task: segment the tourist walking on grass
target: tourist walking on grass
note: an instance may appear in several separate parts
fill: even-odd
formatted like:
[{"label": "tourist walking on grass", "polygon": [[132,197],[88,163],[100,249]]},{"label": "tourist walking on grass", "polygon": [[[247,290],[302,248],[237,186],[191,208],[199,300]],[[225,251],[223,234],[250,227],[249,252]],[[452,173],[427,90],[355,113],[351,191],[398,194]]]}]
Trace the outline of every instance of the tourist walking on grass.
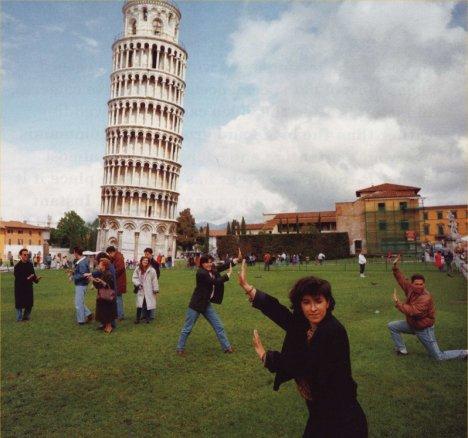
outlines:
[{"label": "tourist walking on grass", "polygon": [[97,289],[96,310],[95,316],[97,321],[99,321],[103,328],[103,331],[108,334],[112,332],[112,324],[117,317],[117,310],[116,299],[117,295],[115,292],[116,285],[115,284],[114,277],[110,270],[111,262],[109,259],[102,257],[97,267],[100,272],[99,277],[91,277],[94,287]]},{"label": "tourist walking on grass", "polygon": [[360,276],[362,278],[366,277],[364,273],[365,271],[367,261],[365,257],[362,253],[363,252],[359,252],[358,256],[358,260]]},{"label": "tourist walking on grass", "polygon": [[126,292],[126,282],[127,282],[125,261],[123,256],[121,252],[117,250],[114,246],[109,246],[106,250],[106,252],[110,258],[115,270],[116,281],[115,290],[116,295],[117,317],[120,321],[124,319],[124,315],[123,296]]},{"label": "tourist walking on grass", "polygon": [[29,259],[28,250],[26,249],[21,249],[19,253],[19,262],[14,267],[14,290],[16,314],[16,321],[29,321],[31,312],[33,305],[33,283],[38,283],[41,278],[36,276],[33,265]]},{"label": "tourist walking on grass", "polygon": [[271,258],[271,254],[268,252],[266,252],[263,257],[264,266],[264,270],[270,270]]},{"label": "tourist walking on grass", "polygon": [[[159,285],[155,269],[150,266],[150,260],[146,257],[142,257],[138,266],[133,273],[132,281],[135,287],[137,309],[135,323],[139,324],[141,319],[143,306],[149,311],[156,308],[156,295],[159,291]],[[145,318],[147,323],[151,322],[150,319],[146,314]]]},{"label": "tourist walking on grass", "polygon": [[400,302],[395,288],[392,298],[397,309],[406,316],[406,321],[394,321],[387,324],[393,341],[395,345],[395,350],[398,355],[407,355],[408,353],[406,346],[402,338],[401,333],[416,335],[419,340],[424,346],[431,357],[436,360],[441,361],[452,359],[467,358],[468,350],[459,350],[441,351],[436,340],[434,327],[435,323],[435,308],[431,294],[425,289],[425,279],[423,275],[419,274],[412,275],[411,280],[406,279],[399,269],[400,255],[393,261],[393,274],[398,283],[403,290],[406,296],[405,302]]},{"label": "tourist walking on grass", "polygon": [[[213,328],[224,352],[232,354],[233,350],[225,332],[222,321],[213,307],[211,303],[221,304],[224,292],[224,283],[229,280],[232,273],[232,264],[236,264],[241,255],[239,249],[239,257],[225,263],[215,271],[213,257],[208,255],[204,255],[200,257],[200,266],[196,274],[196,285],[189,304],[184,323],[177,346],[177,352],[180,356],[185,354],[185,343],[201,313]],[[227,273],[221,276],[219,272],[229,269]]]},{"label": "tourist walking on grass", "polygon": [[[159,283],[160,273],[160,266],[158,262],[154,259],[153,255],[153,251],[150,247],[144,249],[144,256],[148,258],[150,262],[150,266],[154,268],[156,272],[158,281]],[[144,307],[142,311],[142,316],[145,318],[149,318],[150,320],[154,320],[155,316],[155,309],[153,309],[149,310]]]},{"label": "tourist walking on grass", "polygon": [[277,351],[265,350],[258,332],[254,330],[253,344],[256,352],[265,367],[275,375],[273,389],[278,390],[281,384],[294,378],[300,396],[304,398],[309,412],[309,416],[303,436],[307,438],[333,438],[337,437],[362,438],[367,437],[367,424],[366,417],[357,399],[357,385],[351,375],[350,350],[346,329],[332,314],[335,304],[330,285],[326,280],[310,276],[298,280],[289,293],[292,311],[271,296],[248,283],[245,263],[243,263],[239,277],[239,284],[243,288],[254,308],[258,309],[286,332],[281,352]]},{"label": "tourist walking on grass", "polygon": [[76,247],[73,249],[74,261],[74,268],[71,272],[71,279],[73,280],[75,287],[75,299],[76,319],[79,325],[83,325],[93,320],[93,313],[85,306],[85,296],[87,288],[89,275],[84,274],[90,274],[89,264],[86,257],[83,256],[82,248]]}]

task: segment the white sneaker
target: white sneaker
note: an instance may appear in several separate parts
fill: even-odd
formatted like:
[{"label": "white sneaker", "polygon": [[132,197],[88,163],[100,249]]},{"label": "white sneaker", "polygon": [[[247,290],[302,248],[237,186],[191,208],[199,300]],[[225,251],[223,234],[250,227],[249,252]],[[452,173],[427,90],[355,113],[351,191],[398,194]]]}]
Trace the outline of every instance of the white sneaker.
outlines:
[{"label": "white sneaker", "polygon": [[364,274],[360,274],[361,279],[362,278],[365,278],[365,275]]},{"label": "white sneaker", "polygon": [[395,352],[398,355],[408,355],[408,351],[405,349],[396,349]]}]

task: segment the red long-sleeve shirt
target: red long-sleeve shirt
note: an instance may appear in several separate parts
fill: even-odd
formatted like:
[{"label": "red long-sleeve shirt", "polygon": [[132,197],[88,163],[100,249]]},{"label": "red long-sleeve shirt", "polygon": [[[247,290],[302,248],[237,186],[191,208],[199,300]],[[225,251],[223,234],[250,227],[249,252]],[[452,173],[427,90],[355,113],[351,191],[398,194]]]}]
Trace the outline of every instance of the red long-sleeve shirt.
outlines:
[{"label": "red long-sleeve shirt", "polygon": [[425,289],[421,292],[415,290],[410,281],[404,277],[404,276],[397,267],[393,267],[393,273],[395,278],[406,295],[406,300],[404,304],[399,302],[395,305],[399,311],[405,314],[408,323],[413,329],[420,330],[432,326],[435,322],[435,308],[431,294]]}]

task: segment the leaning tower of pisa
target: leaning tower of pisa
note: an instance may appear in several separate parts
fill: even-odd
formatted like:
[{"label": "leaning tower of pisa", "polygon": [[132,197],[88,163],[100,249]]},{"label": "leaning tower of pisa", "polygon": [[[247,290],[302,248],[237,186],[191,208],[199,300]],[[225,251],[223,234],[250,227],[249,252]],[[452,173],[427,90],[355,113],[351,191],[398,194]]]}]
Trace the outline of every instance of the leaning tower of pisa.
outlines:
[{"label": "leaning tower of pisa", "polygon": [[156,255],[160,253],[174,258],[176,246],[176,210],[178,199],[177,185],[180,172],[179,155],[182,143],[183,99],[184,95],[187,52],[179,41],[179,28],[181,17],[179,9],[169,0],[127,0],[123,6],[124,30],[116,39],[112,47],[113,54],[110,93],[104,162],[104,174],[101,195],[97,249],[105,249],[109,244],[118,247],[126,259],[139,259],[145,247],[151,247]]}]

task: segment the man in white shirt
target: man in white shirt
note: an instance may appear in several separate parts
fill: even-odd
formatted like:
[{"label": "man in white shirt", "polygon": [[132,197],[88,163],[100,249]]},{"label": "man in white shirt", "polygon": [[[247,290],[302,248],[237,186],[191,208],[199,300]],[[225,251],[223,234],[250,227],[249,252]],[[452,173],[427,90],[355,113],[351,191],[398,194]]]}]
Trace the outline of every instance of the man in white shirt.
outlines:
[{"label": "man in white shirt", "polygon": [[325,256],[321,251],[317,256],[318,263],[321,265],[322,265],[324,260],[325,260],[326,257]]},{"label": "man in white shirt", "polygon": [[360,272],[360,277],[365,277],[364,273],[367,261],[364,255],[360,252],[359,251],[358,260]]}]

